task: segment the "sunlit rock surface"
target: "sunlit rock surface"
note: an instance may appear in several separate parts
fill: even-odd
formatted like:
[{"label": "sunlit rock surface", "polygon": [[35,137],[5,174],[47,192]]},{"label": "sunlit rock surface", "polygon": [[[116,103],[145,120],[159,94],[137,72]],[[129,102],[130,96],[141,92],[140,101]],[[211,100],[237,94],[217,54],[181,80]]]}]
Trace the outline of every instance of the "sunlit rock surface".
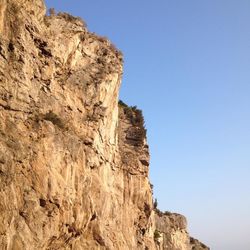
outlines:
[{"label": "sunlit rock surface", "polygon": [[[186,231],[186,223],[180,222],[177,216],[167,218],[159,216],[153,209],[152,192],[148,177],[149,165],[149,153],[141,111],[117,102],[122,74],[122,54],[106,39],[89,32],[81,19],[62,13],[45,16],[46,10],[43,0],[1,0],[0,5],[0,249],[26,250],[43,249],[149,249],[209,249],[199,247],[195,239],[190,239]],[[161,239],[155,236],[158,229]]]}]

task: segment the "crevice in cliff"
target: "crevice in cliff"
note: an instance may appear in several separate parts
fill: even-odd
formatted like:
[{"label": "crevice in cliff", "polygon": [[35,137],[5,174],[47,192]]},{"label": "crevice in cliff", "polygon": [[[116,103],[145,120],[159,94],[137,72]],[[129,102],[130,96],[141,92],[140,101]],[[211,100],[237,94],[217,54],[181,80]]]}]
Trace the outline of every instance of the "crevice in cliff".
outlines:
[{"label": "crevice in cliff", "polygon": [[2,104],[0,102],[0,107],[1,107],[5,110],[15,112],[20,112],[28,114],[32,114],[32,111],[28,111],[22,110],[11,108],[11,106]]}]

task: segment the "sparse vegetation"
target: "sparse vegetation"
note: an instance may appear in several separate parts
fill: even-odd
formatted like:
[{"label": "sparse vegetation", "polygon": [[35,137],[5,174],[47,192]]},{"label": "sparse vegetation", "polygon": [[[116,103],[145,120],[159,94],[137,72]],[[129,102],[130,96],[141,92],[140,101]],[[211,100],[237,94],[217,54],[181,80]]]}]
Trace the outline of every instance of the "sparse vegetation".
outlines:
[{"label": "sparse vegetation", "polygon": [[139,109],[135,106],[129,106],[122,101],[120,99],[119,104],[119,108],[120,106],[123,110],[123,112],[127,119],[131,121],[132,126],[127,134],[126,138],[130,141],[130,143],[134,145],[135,146],[143,146],[144,144],[144,140],[146,137],[146,131],[144,123],[144,118],[141,110]]},{"label": "sparse vegetation", "polygon": [[50,111],[44,115],[43,119],[46,120],[50,121],[55,125],[62,129],[65,127],[61,119],[62,118],[57,117],[59,116],[57,115],[51,111]]},{"label": "sparse vegetation", "polygon": [[161,238],[161,233],[157,230],[155,230],[154,235],[154,239],[155,241],[159,240],[160,236]]},{"label": "sparse vegetation", "polygon": [[157,209],[158,203],[157,199],[155,197],[154,204],[153,202],[154,209]]},{"label": "sparse vegetation", "polygon": [[[162,212],[161,210],[156,207],[154,207],[154,210],[158,216],[162,217],[163,216],[172,216],[170,215],[174,214],[168,211]],[[154,204],[155,206],[155,203]]]},{"label": "sparse vegetation", "polygon": [[49,11],[49,15],[52,16],[56,15],[56,12],[54,8],[50,8]]},{"label": "sparse vegetation", "polygon": [[130,119],[131,123],[135,126],[137,126],[144,129],[145,130],[144,133],[145,131],[144,137],[146,134],[145,123],[144,118],[142,112],[142,110],[138,109],[137,106],[129,106],[126,104],[121,100],[120,99],[118,105],[124,108],[124,112],[126,116]]},{"label": "sparse vegetation", "polygon": [[121,100],[120,99],[118,103],[119,105],[119,106],[127,108],[128,107],[130,107],[128,105]]},{"label": "sparse vegetation", "polygon": [[100,36],[96,35],[97,39],[101,42],[106,44],[107,42],[108,44],[109,40],[108,38],[104,36]]},{"label": "sparse vegetation", "polygon": [[62,17],[66,20],[70,22],[75,22],[79,21],[78,22],[80,21],[82,23],[83,27],[87,27],[86,23],[85,22],[82,18],[78,17],[75,17],[67,13],[63,12],[59,12],[58,15],[58,16]]},{"label": "sparse vegetation", "polygon": [[166,211],[162,213],[165,214],[163,215],[169,216],[173,213],[170,213],[172,212]]}]

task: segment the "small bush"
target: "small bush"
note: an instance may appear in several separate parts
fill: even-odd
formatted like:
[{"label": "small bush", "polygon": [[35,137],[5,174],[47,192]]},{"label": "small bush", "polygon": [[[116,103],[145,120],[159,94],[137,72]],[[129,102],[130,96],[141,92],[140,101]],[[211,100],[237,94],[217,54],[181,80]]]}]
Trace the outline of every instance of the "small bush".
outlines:
[{"label": "small bush", "polygon": [[118,105],[122,107],[128,108],[129,106],[121,100],[119,100]]},{"label": "small bush", "polygon": [[155,230],[154,235],[154,239],[157,240],[161,237],[161,233],[157,230]]},{"label": "small bush", "polygon": [[56,14],[56,12],[54,8],[50,8],[49,11],[49,15],[51,16],[55,16]]},{"label": "small bush", "polygon": [[153,205],[155,210],[157,208],[158,204],[157,198],[156,200],[155,198]]},{"label": "small bush", "polygon": [[165,211],[163,214],[167,216],[173,215],[172,214],[172,213],[168,211]]},{"label": "small bush", "polygon": [[141,128],[144,128],[144,118],[142,114],[142,111],[135,106],[131,106],[133,107],[126,107],[124,108],[124,112],[130,120],[133,126],[137,126]]}]

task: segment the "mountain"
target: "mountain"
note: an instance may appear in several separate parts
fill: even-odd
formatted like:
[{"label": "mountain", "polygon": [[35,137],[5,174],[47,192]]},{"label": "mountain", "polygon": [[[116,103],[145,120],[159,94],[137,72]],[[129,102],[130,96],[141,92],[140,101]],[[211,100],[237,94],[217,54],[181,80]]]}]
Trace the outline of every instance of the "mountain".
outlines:
[{"label": "mountain", "polygon": [[47,16],[45,4],[42,0],[1,0],[0,7],[0,212],[0,249],[14,250],[65,249],[141,249],[145,250],[164,249],[176,250],[209,249],[201,243],[189,237],[186,227],[186,220],[182,215],[160,212],[153,203],[152,190],[148,175],[149,167],[149,148],[147,144],[142,111],[134,107],[130,107],[118,100],[119,90],[123,69],[123,55],[109,40],[88,31],[83,20],[64,13],[55,14],[53,10]]}]

